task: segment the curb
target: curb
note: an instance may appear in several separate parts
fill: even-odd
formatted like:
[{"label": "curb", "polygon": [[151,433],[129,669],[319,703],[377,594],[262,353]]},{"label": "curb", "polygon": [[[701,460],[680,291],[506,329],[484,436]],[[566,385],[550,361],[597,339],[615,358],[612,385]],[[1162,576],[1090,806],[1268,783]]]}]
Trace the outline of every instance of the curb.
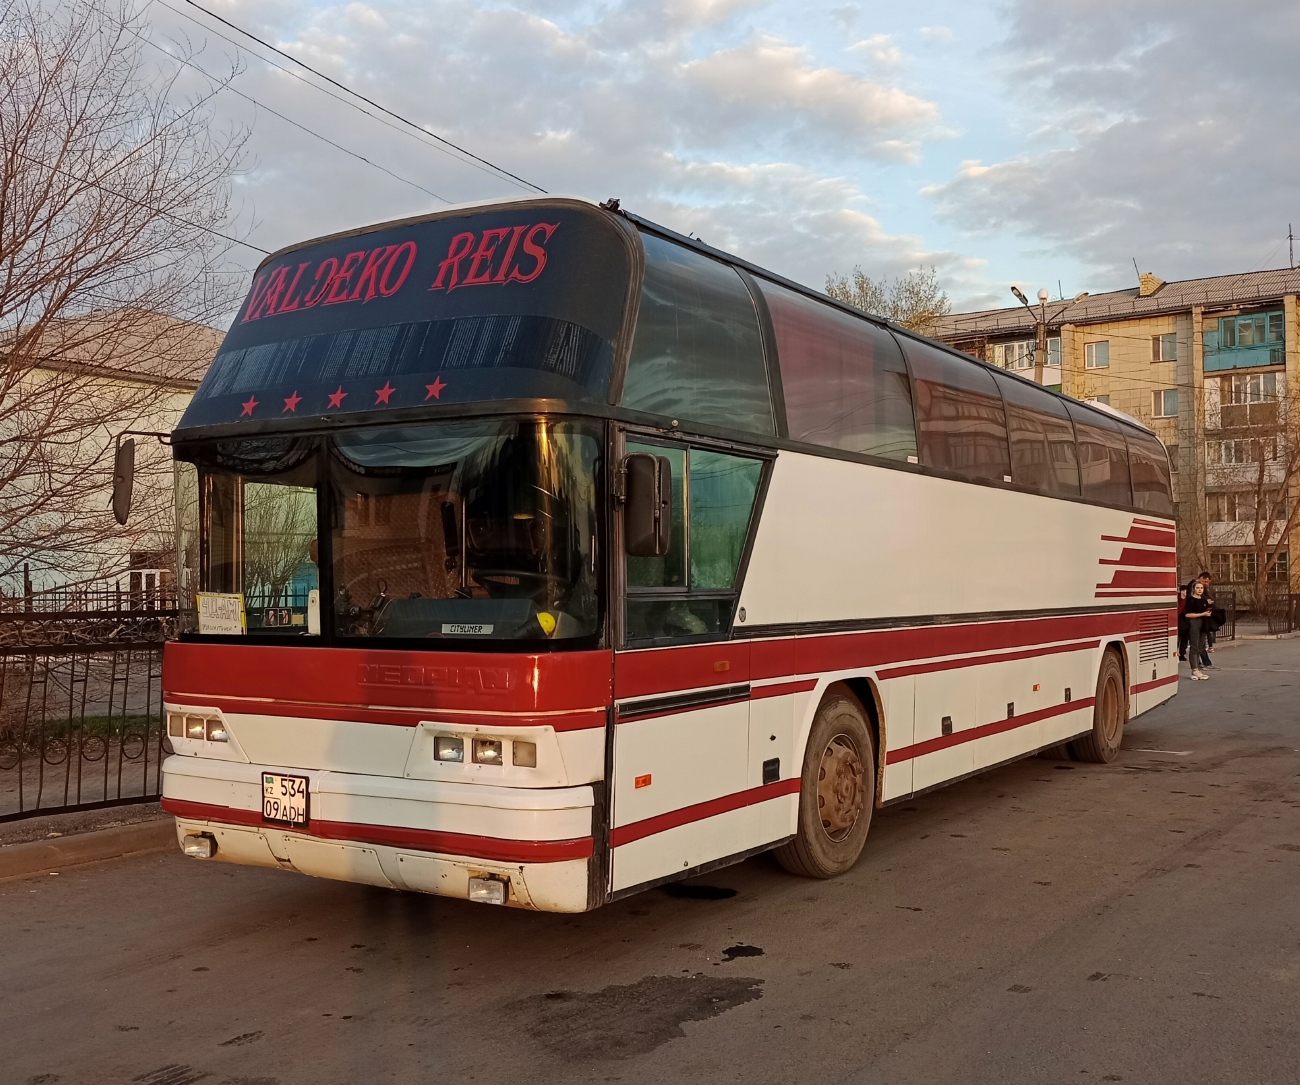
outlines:
[{"label": "curb", "polygon": [[0,881],[59,870],[94,862],[177,849],[175,820],[169,816],[162,819],[130,825],[105,828],[67,837],[28,842],[0,848]]}]

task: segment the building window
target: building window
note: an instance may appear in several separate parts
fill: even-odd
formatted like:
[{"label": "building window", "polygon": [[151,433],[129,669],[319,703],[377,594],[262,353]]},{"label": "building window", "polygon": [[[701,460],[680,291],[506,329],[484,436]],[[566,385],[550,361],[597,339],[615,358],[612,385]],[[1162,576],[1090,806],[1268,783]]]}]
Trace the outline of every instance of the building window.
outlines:
[{"label": "building window", "polygon": [[1158,418],[1176,417],[1178,413],[1178,397],[1176,388],[1156,390],[1152,392],[1152,411],[1154,416]]},{"label": "building window", "polygon": [[1261,457],[1267,462],[1275,461],[1278,457],[1278,445],[1276,437],[1252,439],[1212,440],[1207,442],[1207,463],[1212,466],[1246,465],[1258,463]]},{"label": "building window", "polygon": [[1283,364],[1285,360],[1285,324],[1283,310],[1219,318],[1216,326],[1205,330],[1203,334],[1205,356],[1204,367],[1206,371],[1229,369],[1241,367]]},{"label": "building window", "polygon": [[1169,459],[1171,472],[1178,473],[1178,461],[1179,445],[1176,443],[1166,445],[1167,452]]},{"label": "building window", "polygon": [[993,346],[993,363],[1002,368],[1012,370],[1022,370],[1034,367],[1035,343],[1032,339],[1016,342],[997,344]]},{"label": "building window", "polygon": [[1098,341],[1085,344],[1085,369],[1109,368],[1109,341]]},{"label": "building window", "polygon": [[[1213,581],[1219,583],[1251,584],[1255,581],[1258,568],[1258,554],[1254,551],[1229,551],[1227,552],[1211,552],[1210,557],[1210,570]],[[1283,551],[1277,555],[1277,561],[1268,571],[1266,579],[1269,583],[1289,583],[1289,551]]]},{"label": "building window", "polygon": [[1061,341],[1060,337],[1052,337],[1047,339],[1047,353],[1045,364],[1049,368],[1061,366]]},{"label": "building window", "polygon": [[[1257,508],[1255,491],[1250,490],[1207,493],[1207,508],[1209,521],[1214,523],[1255,522]],[[1276,490],[1271,490],[1264,493],[1265,514],[1270,520],[1285,521],[1287,514],[1285,495]]]},{"label": "building window", "polygon": [[1152,362],[1177,360],[1177,333],[1168,333],[1152,337]]},{"label": "building window", "polygon": [[1108,394],[1085,398],[1085,402],[1110,406],[1110,398]]}]

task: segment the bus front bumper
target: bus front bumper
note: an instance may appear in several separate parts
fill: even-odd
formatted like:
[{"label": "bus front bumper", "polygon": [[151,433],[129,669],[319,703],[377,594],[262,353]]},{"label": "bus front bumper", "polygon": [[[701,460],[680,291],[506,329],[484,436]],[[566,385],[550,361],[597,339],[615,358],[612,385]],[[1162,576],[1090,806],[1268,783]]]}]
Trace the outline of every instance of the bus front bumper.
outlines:
[{"label": "bus front bumper", "polygon": [[[222,861],[292,870],[315,876],[549,911],[578,912],[589,908],[588,871],[593,849],[593,789],[590,785],[562,788],[524,788],[428,781],[244,763],[174,755],[164,761],[163,808],[177,817],[178,841],[186,852]],[[271,822],[262,817],[262,779],[267,772],[308,778],[307,823],[298,827]]]}]

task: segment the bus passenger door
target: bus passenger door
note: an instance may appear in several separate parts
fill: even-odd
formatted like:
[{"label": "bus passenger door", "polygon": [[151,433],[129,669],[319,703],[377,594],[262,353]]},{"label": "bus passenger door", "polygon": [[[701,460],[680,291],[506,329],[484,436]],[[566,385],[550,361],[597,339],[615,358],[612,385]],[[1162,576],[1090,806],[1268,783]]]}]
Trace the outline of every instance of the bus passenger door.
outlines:
[{"label": "bus passenger door", "polygon": [[622,646],[614,659],[615,710],[611,823],[611,891],[616,892],[669,877],[761,844],[762,818],[748,803],[750,644],[730,639],[742,564],[764,460],[681,445],[628,440],[626,451],[666,458],[671,469],[671,524],[667,552],[661,556],[623,556]]}]

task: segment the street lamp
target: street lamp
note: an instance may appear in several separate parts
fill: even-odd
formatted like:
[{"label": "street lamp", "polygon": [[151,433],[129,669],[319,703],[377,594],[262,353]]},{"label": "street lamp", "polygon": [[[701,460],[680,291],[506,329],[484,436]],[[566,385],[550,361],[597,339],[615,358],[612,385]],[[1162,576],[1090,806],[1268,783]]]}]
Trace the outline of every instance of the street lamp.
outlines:
[{"label": "street lamp", "polygon": [[[1035,313],[1032,305],[1022,291],[1013,284],[1010,288],[1013,294],[1030,312],[1034,317],[1036,326],[1035,349],[1035,372],[1034,379],[1036,383],[1043,384],[1044,357],[1046,353],[1048,320],[1046,312],[1046,304],[1050,296],[1047,289],[1042,288],[1038,291],[1039,311]],[[1056,320],[1069,308],[1088,296],[1088,291],[1078,293],[1072,300],[1064,303],[1053,315],[1051,319]]]}]

